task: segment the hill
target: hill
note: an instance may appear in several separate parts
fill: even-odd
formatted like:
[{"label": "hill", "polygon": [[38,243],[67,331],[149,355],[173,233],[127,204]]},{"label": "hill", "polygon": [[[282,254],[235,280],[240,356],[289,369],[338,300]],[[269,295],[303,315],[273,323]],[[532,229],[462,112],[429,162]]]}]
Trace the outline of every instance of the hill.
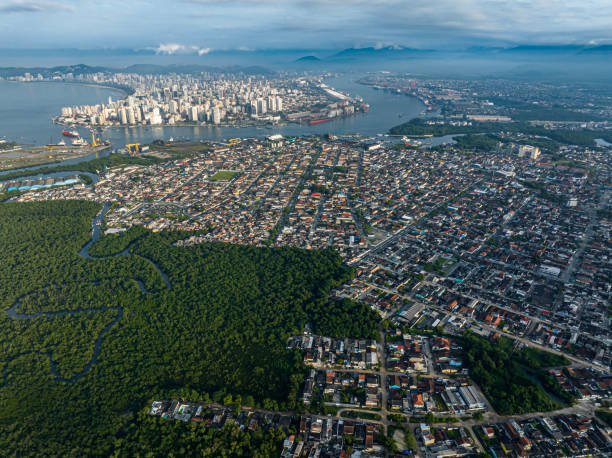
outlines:
[{"label": "hill", "polygon": [[321,59],[317,57],[312,55],[307,55],[309,56],[304,56],[297,59],[296,62],[320,62],[321,60]]}]

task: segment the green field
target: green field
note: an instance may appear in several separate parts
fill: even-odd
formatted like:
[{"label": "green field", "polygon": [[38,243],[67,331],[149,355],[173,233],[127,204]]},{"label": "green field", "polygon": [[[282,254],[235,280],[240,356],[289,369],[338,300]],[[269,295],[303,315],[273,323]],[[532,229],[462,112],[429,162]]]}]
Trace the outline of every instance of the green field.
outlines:
[{"label": "green field", "polygon": [[210,176],[210,181],[228,181],[235,177],[238,173],[239,172],[227,171],[217,171],[211,178]]},{"label": "green field", "polygon": [[202,153],[210,151],[212,147],[208,144],[199,142],[170,142],[156,141],[149,145],[150,149],[153,151],[165,152],[173,154],[187,154]]},{"label": "green field", "polygon": [[[5,455],[106,456],[116,453],[128,456],[150,452],[167,456],[169,444],[185,442],[185,453],[208,450],[208,456],[224,456],[214,452],[215,443],[249,442],[248,438],[236,432],[194,432],[190,425],[160,424],[138,414],[153,399],[177,397],[198,401],[218,401],[228,394],[242,398],[242,404],[274,409],[294,409],[305,371],[300,354],[286,349],[287,337],[302,332],[307,321],[316,329],[371,333],[372,329],[343,326],[327,296],[328,290],[353,275],[334,251],[309,251],[292,248],[262,248],[213,243],[183,248],[171,246],[182,234],[135,230],[121,236],[106,236],[89,250],[100,258],[86,259],[77,254],[91,237],[91,220],[101,207],[93,202],[57,201],[23,204],[0,204],[0,363],[0,448]],[[277,450],[279,435],[250,438],[251,445],[240,445],[234,456],[266,456],[265,450]],[[347,303],[339,308],[340,315],[360,312]],[[27,317],[20,319],[6,315],[8,309]],[[129,255],[104,257],[128,248]]]}]

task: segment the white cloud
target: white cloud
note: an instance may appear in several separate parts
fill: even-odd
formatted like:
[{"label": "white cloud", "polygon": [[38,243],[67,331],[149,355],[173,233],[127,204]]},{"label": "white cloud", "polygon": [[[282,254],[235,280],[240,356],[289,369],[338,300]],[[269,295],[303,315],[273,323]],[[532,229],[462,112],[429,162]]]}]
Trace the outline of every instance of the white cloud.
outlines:
[{"label": "white cloud", "polygon": [[193,45],[186,46],[181,44],[173,43],[166,43],[164,44],[160,44],[155,50],[156,54],[164,54],[168,55],[181,54],[196,54],[200,56],[205,55],[212,51],[212,48],[203,48]]},{"label": "white cloud", "polygon": [[[235,49],[244,44],[250,49],[285,48],[336,49],[356,45],[363,47],[396,45],[421,48],[461,48],[474,45],[503,45],[538,43],[587,43],[591,40],[605,42],[612,39],[612,0],[399,0],[133,0],[126,2],[119,0],[0,0],[0,43],[15,43],[15,47],[26,46],[117,46],[141,47],[154,45],[152,49],[161,54],[180,54],[205,55],[213,49]],[[149,39],[151,30],[157,30],[156,39],[163,44],[158,46]],[[61,20],[67,11],[74,11],[68,20]],[[54,20],[48,20],[47,13],[54,14]],[[190,44],[206,43],[205,47]]]},{"label": "white cloud", "polygon": [[272,41],[271,35],[288,45],[300,46],[308,36],[308,42],[319,41],[318,45],[342,40],[346,43],[360,42],[362,46],[371,46],[377,43],[398,43],[409,46],[431,40],[456,45],[463,39],[480,43],[484,40],[513,43],[580,42],[584,43],[594,37],[612,38],[612,0],[455,0],[296,0],[184,0],[192,5],[193,9],[214,17],[219,30],[229,25],[259,40]]}]

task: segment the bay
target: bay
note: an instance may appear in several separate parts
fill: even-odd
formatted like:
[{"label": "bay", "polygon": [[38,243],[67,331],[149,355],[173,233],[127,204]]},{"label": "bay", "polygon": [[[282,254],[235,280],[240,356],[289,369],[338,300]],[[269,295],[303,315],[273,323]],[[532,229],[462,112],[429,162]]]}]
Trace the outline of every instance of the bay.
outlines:
[{"label": "bay", "polygon": [[[370,106],[370,112],[315,125],[293,124],[266,127],[174,126],[146,126],[105,128],[102,135],[103,139],[113,142],[114,147],[121,147],[128,143],[149,143],[157,139],[222,140],[234,137],[261,137],[276,134],[288,136],[359,133],[364,136],[372,136],[385,133],[392,127],[420,115],[425,107],[418,99],[375,89],[356,83],[363,74],[349,74],[326,79],[326,83],[336,89],[354,96],[360,95]],[[51,123],[50,118],[57,115],[63,106],[105,103],[110,95],[115,100],[125,95],[119,90],[107,88],[66,83],[43,82],[17,83],[0,81],[0,137],[26,144],[41,145],[60,140],[62,127]],[[76,128],[84,138],[89,138],[88,128]]]}]

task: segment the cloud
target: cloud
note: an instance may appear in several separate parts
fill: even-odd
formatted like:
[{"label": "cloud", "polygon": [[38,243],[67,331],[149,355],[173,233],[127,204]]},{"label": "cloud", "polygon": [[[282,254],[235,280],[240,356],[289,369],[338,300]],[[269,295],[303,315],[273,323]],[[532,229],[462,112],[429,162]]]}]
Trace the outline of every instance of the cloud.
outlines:
[{"label": "cloud", "polygon": [[[76,36],[80,46],[114,46],[147,47],[160,54],[205,55],[213,50],[236,49],[245,44],[249,49],[307,48],[312,49],[337,49],[352,46],[364,47],[397,45],[412,48],[463,48],[475,45],[506,46],[516,44],[605,42],[612,39],[612,0],[606,0],[422,0],[133,0],[126,2],[118,0],[0,0],[0,43],[20,43],[15,47],[32,46],[74,46]],[[72,11],[76,11],[68,20],[48,20],[47,14],[27,14],[45,12]],[[189,45],[192,43],[205,43],[206,47]],[[157,34],[152,39],[151,30]]]},{"label": "cloud", "polygon": [[4,1],[0,0],[0,12],[5,13],[30,13],[53,12],[61,11],[66,12],[72,12],[76,11],[74,7],[70,5],[44,1],[38,1],[18,0]]},{"label": "cloud", "polygon": [[[192,9],[202,11],[207,15],[214,15],[216,28],[221,31],[231,25],[258,40],[271,41],[276,32],[280,42],[300,46],[309,31],[308,42],[319,41],[323,43],[343,41],[347,43],[360,42],[362,46],[371,46],[377,43],[398,43],[409,46],[429,41],[447,42],[450,46],[465,40],[480,43],[484,40],[509,43],[536,42],[586,42],[596,36],[612,39],[612,2],[608,0],[517,0],[510,2],[504,0],[415,0],[298,0],[184,0]],[[263,47],[258,41],[256,47]]]},{"label": "cloud", "polygon": [[156,48],[154,49],[157,54],[176,55],[174,54],[196,54],[199,56],[205,55],[212,51],[212,48],[203,48],[193,45],[186,46],[181,44],[173,43],[167,43],[165,44],[161,44]]}]

